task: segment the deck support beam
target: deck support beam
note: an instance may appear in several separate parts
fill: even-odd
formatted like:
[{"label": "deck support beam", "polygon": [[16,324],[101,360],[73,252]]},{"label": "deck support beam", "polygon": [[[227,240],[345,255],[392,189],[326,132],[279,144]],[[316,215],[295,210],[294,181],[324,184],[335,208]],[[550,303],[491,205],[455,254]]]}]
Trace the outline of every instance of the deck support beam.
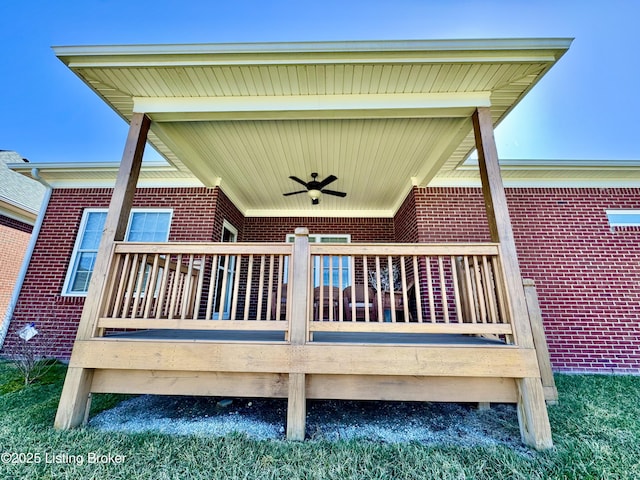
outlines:
[{"label": "deck support beam", "polygon": [[[522,348],[534,348],[534,344],[513,232],[507,205],[506,197],[500,171],[490,107],[478,107],[472,117],[484,199],[492,242],[500,242],[507,289],[513,316],[512,321],[515,337],[515,343]],[[519,397],[518,408],[521,435],[524,443],[539,450],[553,447],[551,432],[541,378],[518,378]]]},{"label": "deck support beam", "polygon": [[[86,340],[94,336],[103,301],[102,297],[106,283],[110,277],[109,273],[111,266],[112,252],[115,242],[124,240],[127,225],[137,184],[150,123],[149,117],[141,113],[133,113],[123,155],[109,207],[97,255],[77,333],[76,340]],[[94,370],[76,367],[68,370],[54,424],[54,428],[65,429],[76,427],[82,424],[87,416],[88,401]]]}]

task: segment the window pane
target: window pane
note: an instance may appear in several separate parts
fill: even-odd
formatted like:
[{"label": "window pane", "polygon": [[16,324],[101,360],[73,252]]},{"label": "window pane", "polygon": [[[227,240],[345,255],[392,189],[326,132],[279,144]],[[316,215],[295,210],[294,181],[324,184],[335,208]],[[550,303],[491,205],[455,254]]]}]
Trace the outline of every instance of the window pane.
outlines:
[{"label": "window pane", "polygon": [[[331,263],[331,280],[334,287],[344,287],[349,286],[351,281],[350,268],[350,258],[346,256],[340,257],[335,255]],[[315,256],[313,263],[313,286],[316,287],[321,284],[327,286],[329,285],[329,256]],[[339,235],[325,236],[319,233],[319,235],[309,235],[309,243],[350,243],[350,237],[347,235]],[[294,235],[287,235],[286,241],[292,243],[296,240]],[[342,282],[340,282],[340,273],[339,269],[340,263],[340,258],[342,258]],[[285,280],[288,272],[288,263],[285,259]]]},{"label": "window pane", "polygon": [[348,243],[348,239],[345,237],[319,237],[319,243]]},{"label": "window pane", "polygon": [[612,227],[617,226],[640,226],[640,211],[636,212],[630,211],[632,212],[607,212],[607,216],[610,224]]},{"label": "window pane", "polygon": [[99,245],[106,217],[106,212],[90,212],[86,220],[85,229],[80,246],[80,250],[97,250]]},{"label": "window pane", "polygon": [[133,212],[129,233],[126,240],[134,242],[162,242],[167,241],[170,219],[170,212]]},{"label": "window pane", "polygon": [[71,285],[71,290],[74,292],[85,292],[87,291],[97,254],[93,252],[89,253],[82,253],[78,255],[75,272]]},{"label": "window pane", "polygon": [[[79,232],[79,242],[76,250],[71,271],[68,276],[66,293],[73,294],[86,293],[94,266],[107,214],[107,211],[90,211],[86,213],[83,232]],[[129,232],[126,240],[130,241],[161,242],[167,241],[171,216],[171,212],[132,212]]]}]

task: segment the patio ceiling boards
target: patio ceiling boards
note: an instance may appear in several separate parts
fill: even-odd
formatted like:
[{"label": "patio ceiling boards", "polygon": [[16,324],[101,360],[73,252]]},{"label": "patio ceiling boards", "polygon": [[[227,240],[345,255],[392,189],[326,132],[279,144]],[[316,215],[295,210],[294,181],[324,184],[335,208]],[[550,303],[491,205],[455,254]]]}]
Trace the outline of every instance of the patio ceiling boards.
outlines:
[{"label": "patio ceiling boards", "polygon": [[[148,141],[179,171],[192,174],[206,186],[220,185],[246,216],[393,216],[412,185],[427,186],[437,174],[455,170],[475,147],[470,116],[477,106],[489,106],[496,126],[570,47],[571,39],[507,39],[503,40],[472,40],[306,43],[99,46],[55,47],[56,55],[122,117],[129,121],[133,112],[145,112],[153,121]],[[289,178],[290,174],[308,180],[311,172],[339,177],[330,188],[347,192],[346,199],[324,195],[319,205],[313,207],[307,195],[285,197],[281,194],[298,188]]]}]

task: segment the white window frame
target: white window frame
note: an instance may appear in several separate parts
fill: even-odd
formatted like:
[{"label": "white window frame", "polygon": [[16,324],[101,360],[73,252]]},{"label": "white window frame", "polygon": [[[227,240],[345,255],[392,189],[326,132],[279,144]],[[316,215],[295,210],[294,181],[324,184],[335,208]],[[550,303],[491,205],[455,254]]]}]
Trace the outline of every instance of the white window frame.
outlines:
[{"label": "white window frame", "polygon": [[[616,228],[635,227],[640,227],[640,209],[607,209],[606,212],[608,222],[610,227],[613,232]],[[621,220],[625,217],[629,217],[629,220]],[[632,220],[632,217],[636,217],[638,220]],[[617,217],[617,219],[612,219],[613,215]]]},{"label": "white window frame", "polygon": [[[70,291],[77,259],[89,216],[92,213],[107,213],[109,209],[103,208],[86,208],[83,212],[79,228],[76,235],[76,238],[64,282],[61,295],[67,297],[86,297],[88,292],[80,292]],[[171,224],[173,219],[173,209],[167,208],[133,208],[130,213],[125,234],[125,240],[129,236],[133,215],[137,213],[169,213],[169,226],[164,242],[168,241],[171,228]]]},{"label": "white window frame", "polygon": [[[321,239],[333,238],[338,239],[345,239],[345,243],[351,243],[351,234],[309,234],[309,243],[322,243]],[[325,270],[321,264],[321,258],[317,255],[313,260],[313,286],[314,288],[320,285],[320,281]],[[348,264],[347,266],[348,270],[346,274],[347,278],[347,283],[340,286],[343,288],[351,284],[351,278],[353,271],[353,258],[348,256]],[[293,243],[295,239],[295,234],[288,234],[285,240],[289,243]],[[288,280],[288,261],[285,264],[284,279]],[[340,285],[333,285],[337,287]]]}]

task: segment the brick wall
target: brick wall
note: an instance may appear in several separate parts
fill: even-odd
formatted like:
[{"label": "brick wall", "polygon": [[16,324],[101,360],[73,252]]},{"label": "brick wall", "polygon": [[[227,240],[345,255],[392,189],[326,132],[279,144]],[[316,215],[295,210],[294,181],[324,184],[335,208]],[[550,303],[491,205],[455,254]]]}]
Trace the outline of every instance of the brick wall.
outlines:
[{"label": "brick wall", "polygon": [[[41,334],[30,341],[43,344],[44,354],[60,358],[69,358],[84,301],[84,297],[70,297],[61,295],[64,282],[84,208],[108,208],[112,189],[61,189],[53,191],[31,262],[2,353],[11,353],[16,337],[15,331],[25,324],[34,321]],[[216,189],[197,188],[155,189],[137,190],[134,200],[134,208],[174,208],[169,240],[174,241],[211,241],[214,237],[214,221],[217,200]],[[219,232],[214,238],[219,239]]]},{"label": "brick wall", "polygon": [[32,226],[0,215],[0,319],[4,319],[24,257],[27,248],[30,240]]},{"label": "brick wall", "polygon": [[220,188],[216,188],[214,194],[216,201],[216,210],[214,220],[214,227],[212,241],[221,241],[223,224],[225,220],[238,230],[238,236],[237,241],[244,241],[244,229],[245,219],[243,215],[224,193]]},{"label": "brick wall", "polygon": [[[610,230],[606,216],[605,209],[640,209],[640,189],[506,189],[507,196],[523,277],[535,279],[554,369],[561,371],[618,372],[640,373],[640,228]],[[413,190],[418,219],[419,242],[474,241],[488,241],[489,237],[481,190],[472,188],[431,188]]]},{"label": "brick wall", "polygon": [[403,203],[394,216],[394,241],[402,243],[417,243],[419,238],[418,233],[418,228],[416,210],[416,196],[414,190],[412,190],[408,194]]},{"label": "brick wall", "polygon": [[310,234],[350,234],[352,242],[394,242],[393,219],[375,218],[336,218],[292,217],[272,218],[250,217],[245,219],[244,234],[244,241],[255,242],[280,242],[285,241],[287,234],[293,234],[297,227],[305,227],[309,229]]},{"label": "brick wall", "polygon": [[[640,208],[640,189],[506,189],[523,275],[536,281],[554,368],[563,371],[620,372],[640,372],[640,228],[610,230],[604,210],[612,208]],[[385,241],[422,242],[489,241],[489,235],[481,190],[473,188],[413,188],[393,219],[252,218],[244,218],[221,189],[146,189],[136,192],[135,207],[173,207],[174,211],[170,240],[217,241],[220,237],[223,219],[229,220],[238,230],[240,241],[282,241],[298,227],[307,227],[312,234],[351,234],[353,242]],[[9,335],[27,321],[38,321],[52,345],[46,353],[63,358],[68,358],[83,302],[82,298],[60,296],[62,286],[84,207],[107,207],[110,190],[54,190],[47,214]]]},{"label": "brick wall", "polygon": [[29,224],[21,222],[21,221],[10,218],[0,214],[0,226],[2,226],[30,234],[33,230],[33,226]]}]

